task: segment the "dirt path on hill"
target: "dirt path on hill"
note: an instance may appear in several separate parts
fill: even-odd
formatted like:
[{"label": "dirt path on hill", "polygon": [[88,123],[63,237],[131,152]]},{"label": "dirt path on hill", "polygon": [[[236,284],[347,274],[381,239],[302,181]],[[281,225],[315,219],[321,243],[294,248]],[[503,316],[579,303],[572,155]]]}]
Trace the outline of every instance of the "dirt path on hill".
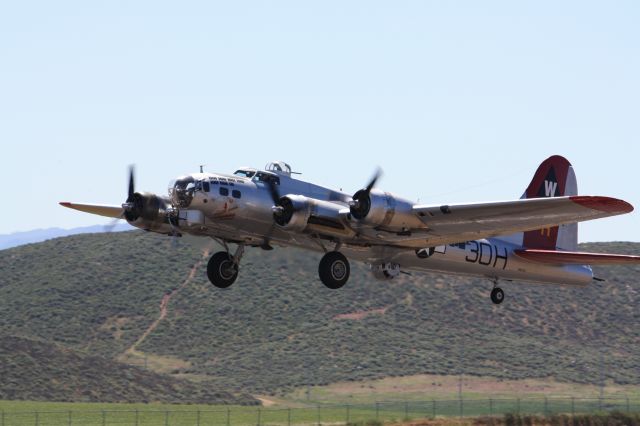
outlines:
[{"label": "dirt path on hill", "polygon": [[164,294],[159,305],[160,313],[158,317],[138,339],[132,346],[125,350],[124,354],[135,354],[137,351],[137,347],[142,344],[151,333],[157,328],[161,321],[165,319],[168,313],[169,304],[173,296],[177,295],[184,288],[193,280],[197,271],[208,258],[210,253],[211,248],[204,249],[200,260],[194,264],[194,265],[190,270],[187,277],[178,288],[170,292]]}]

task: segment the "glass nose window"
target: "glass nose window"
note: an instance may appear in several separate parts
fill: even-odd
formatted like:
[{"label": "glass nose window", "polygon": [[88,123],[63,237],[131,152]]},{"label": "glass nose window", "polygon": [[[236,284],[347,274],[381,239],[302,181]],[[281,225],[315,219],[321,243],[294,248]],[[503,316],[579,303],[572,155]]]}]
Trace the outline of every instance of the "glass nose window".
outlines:
[{"label": "glass nose window", "polygon": [[192,203],[195,186],[195,181],[192,177],[188,176],[179,179],[175,182],[171,196],[173,203],[179,207],[184,208],[188,207]]}]

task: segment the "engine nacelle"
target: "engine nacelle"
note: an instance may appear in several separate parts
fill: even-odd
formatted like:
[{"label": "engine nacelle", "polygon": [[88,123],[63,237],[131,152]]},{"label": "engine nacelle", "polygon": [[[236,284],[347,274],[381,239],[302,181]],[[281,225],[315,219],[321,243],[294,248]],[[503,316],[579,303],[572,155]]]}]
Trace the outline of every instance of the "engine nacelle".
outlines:
[{"label": "engine nacelle", "polygon": [[170,234],[176,231],[174,227],[178,227],[177,218],[173,219],[173,227],[170,222],[171,218],[169,208],[170,205],[169,200],[151,193],[140,193],[136,192],[130,202],[131,208],[125,211],[125,219],[133,226],[150,231],[166,234]]},{"label": "engine nacelle", "polygon": [[392,194],[374,189],[368,192],[364,189],[354,193],[352,205],[350,211],[352,218],[364,225],[397,231],[402,231],[423,226],[422,222],[419,219],[413,212],[413,204],[411,201],[397,197]]},{"label": "engine nacelle", "polygon": [[330,202],[307,197],[300,195],[289,194],[280,198],[279,202],[274,211],[274,219],[277,224],[284,229],[299,232],[316,233],[322,235],[341,237],[351,236],[356,233],[344,224],[344,217],[339,212],[345,208],[342,205]]},{"label": "engine nacelle", "polygon": [[307,223],[311,213],[312,209],[315,205],[314,201],[318,201],[299,195],[287,195],[280,198],[277,208],[281,209],[280,213],[274,211],[274,219],[276,223],[284,229],[296,231],[302,231],[307,227]]},{"label": "engine nacelle", "polygon": [[378,280],[390,280],[398,276],[401,272],[399,264],[391,263],[387,263],[383,264],[373,264],[370,266],[373,276]]}]

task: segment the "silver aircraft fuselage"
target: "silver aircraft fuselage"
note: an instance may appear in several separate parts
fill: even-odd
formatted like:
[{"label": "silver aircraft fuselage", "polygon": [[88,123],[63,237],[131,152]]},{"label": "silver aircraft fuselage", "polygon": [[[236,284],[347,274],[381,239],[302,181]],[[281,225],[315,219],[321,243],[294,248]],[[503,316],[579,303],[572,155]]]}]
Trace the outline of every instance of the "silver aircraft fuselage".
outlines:
[{"label": "silver aircraft fuselage", "polygon": [[[257,176],[266,172],[246,168],[248,177],[215,173],[196,173],[180,179],[192,182],[189,200],[182,201],[177,226],[181,232],[212,237],[220,241],[240,243],[252,246],[261,246],[267,241],[274,245],[291,246],[322,252],[332,251],[337,247],[335,242],[318,234],[289,232],[274,224],[272,201],[267,185]],[[392,278],[402,271],[438,272],[487,278],[493,281],[501,280],[576,286],[585,286],[593,280],[592,268],[586,265],[547,265],[531,263],[515,255],[515,251],[523,248],[521,243],[515,242],[510,238],[489,238],[433,247],[409,249],[392,245],[377,245],[340,243],[339,250],[349,258],[369,264],[375,277],[381,279]],[[341,205],[348,211],[350,195],[293,178],[287,173],[270,172],[266,174],[278,177],[280,194],[294,194]],[[175,185],[170,191],[170,196],[177,202]]]}]

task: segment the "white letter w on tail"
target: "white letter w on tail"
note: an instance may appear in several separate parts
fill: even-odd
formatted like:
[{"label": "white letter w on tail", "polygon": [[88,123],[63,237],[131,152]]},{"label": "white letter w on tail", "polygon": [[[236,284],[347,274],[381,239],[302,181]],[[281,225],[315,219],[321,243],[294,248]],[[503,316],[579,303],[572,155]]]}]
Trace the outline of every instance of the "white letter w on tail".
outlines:
[{"label": "white letter w on tail", "polygon": [[555,197],[555,194],[557,189],[558,183],[556,182],[549,181],[545,180],[545,191],[546,197]]}]

